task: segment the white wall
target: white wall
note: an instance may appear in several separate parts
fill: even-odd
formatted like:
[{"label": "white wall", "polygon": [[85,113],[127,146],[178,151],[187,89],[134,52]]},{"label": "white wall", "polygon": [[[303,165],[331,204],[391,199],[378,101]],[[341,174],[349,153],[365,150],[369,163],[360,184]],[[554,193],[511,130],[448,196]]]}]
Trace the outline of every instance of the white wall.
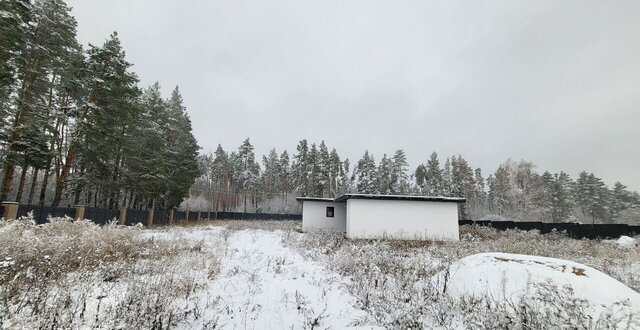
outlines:
[{"label": "white wall", "polygon": [[346,237],[351,238],[379,238],[384,237],[398,239],[446,239],[459,240],[459,235],[457,203],[449,202],[421,201],[393,200],[347,199]]},{"label": "white wall", "polygon": [[[303,231],[321,230],[328,231],[345,232],[346,228],[346,213],[345,211],[346,203],[338,203],[319,201],[303,201]],[[334,206],[334,217],[330,218],[326,217],[326,207],[330,207]]]}]

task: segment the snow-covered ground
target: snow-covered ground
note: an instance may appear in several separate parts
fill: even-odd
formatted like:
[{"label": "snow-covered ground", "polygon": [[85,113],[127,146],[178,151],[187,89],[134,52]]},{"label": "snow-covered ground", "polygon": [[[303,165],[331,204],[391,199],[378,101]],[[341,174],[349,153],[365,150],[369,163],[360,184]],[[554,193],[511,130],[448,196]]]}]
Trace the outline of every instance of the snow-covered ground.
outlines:
[{"label": "snow-covered ground", "polygon": [[[531,233],[466,232],[460,242],[422,243],[379,241],[351,241],[338,234],[300,233],[294,230],[294,225],[282,223],[228,222],[209,225],[147,229],[113,226],[102,227],[67,220],[47,226],[0,223],[0,238],[8,245],[0,254],[0,328],[104,328],[263,329],[427,328],[432,329],[503,328],[552,328],[556,325],[580,328],[640,327],[640,295],[629,286],[638,284],[636,271],[640,253],[633,237],[612,241],[580,241]],[[563,259],[528,255],[538,252],[556,256],[585,256],[590,265]],[[599,259],[608,259],[601,269]]]},{"label": "snow-covered ground", "polygon": [[358,301],[343,288],[345,279],[315,263],[304,259],[299,253],[282,245],[283,231],[248,230],[233,232],[228,238],[229,244],[221,261],[220,273],[203,294],[218,297],[218,305],[216,309],[208,312],[215,314],[219,327],[233,329],[282,329],[323,328],[345,329],[357,325],[365,329],[369,318],[366,312],[356,307]]}]

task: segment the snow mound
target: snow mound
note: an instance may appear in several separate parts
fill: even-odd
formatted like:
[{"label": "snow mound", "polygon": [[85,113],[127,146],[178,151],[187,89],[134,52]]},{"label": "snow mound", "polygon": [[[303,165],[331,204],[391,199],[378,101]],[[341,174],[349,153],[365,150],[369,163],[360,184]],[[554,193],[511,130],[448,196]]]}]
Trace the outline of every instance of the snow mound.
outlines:
[{"label": "snow mound", "polygon": [[541,283],[550,281],[559,286],[571,286],[577,298],[587,299],[597,310],[621,301],[627,301],[632,308],[640,310],[640,294],[613,278],[593,268],[579,263],[559,259],[536,256],[502,253],[481,253],[465,257],[451,266],[448,285],[452,294],[456,295],[469,294],[482,295],[487,293],[498,298],[517,300],[530,293],[528,289],[531,284]]}]

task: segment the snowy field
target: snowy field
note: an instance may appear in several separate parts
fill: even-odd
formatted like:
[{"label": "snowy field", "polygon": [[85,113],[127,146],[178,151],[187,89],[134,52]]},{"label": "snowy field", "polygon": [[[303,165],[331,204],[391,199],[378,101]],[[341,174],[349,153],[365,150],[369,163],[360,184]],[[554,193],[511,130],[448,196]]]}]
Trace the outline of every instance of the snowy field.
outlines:
[{"label": "snowy field", "polygon": [[140,227],[96,226],[91,223],[60,220],[41,226],[23,220],[0,223],[0,328],[203,329],[404,329],[408,328],[445,329],[632,329],[640,327],[640,249],[635,238],[604,241],[573,240],[560,234],[541,235],[534,232],[509,231],[499,232],[485,228],[461,227],[461,242],[400,242],[376,240],[351,241],[338,234],[297,232],[297,222],[211,222],[204,224],[146,229]]}]

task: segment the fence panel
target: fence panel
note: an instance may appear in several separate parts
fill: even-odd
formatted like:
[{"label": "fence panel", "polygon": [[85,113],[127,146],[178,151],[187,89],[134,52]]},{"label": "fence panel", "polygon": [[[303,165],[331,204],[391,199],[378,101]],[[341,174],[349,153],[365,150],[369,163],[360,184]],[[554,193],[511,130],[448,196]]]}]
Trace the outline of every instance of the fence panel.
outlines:
[{"label": "fence panel", "polygon": [[89,207],[85,208],[84,218],[91,220],[97,224],[104,225],[112,221],[117,221],[119,217],[119,211],[115,209],[108,209]]},{"label": "fence panel", "polygon": [[[623,224],[587,224],[565,223],[524,222],[502,221],[487,221],[459,220],[459,225],[469,225],[488,226],[500,230],[512,229],[529,230],[538,230],[542,233],[559,232],[565,232],[568,236],[579,239],[614,238],[624,235],[632,236],[640,233],[640,226],[634,226]],[[56,208],[27,205],[19,205],[17,217],[25,217],[31,212],[36,223],[41,224],[48,222],[48,217],[74,217],[76,208]],[[302,214],[281,214],[230,212],[210,212],[211,219],[234,220],[301,220]],[[85,207],[85,219],[91,220],[100,225],[106,224],[110,221],[119,219],[119,210]],[[138,223],[147,224],[148,210],[127,209],[126,225],[134,225]],[[175,210],[174,215],[174,223],[200,220],[208,218],[208,212],[201,212],[198,219],[198,211],[189,211],[187,220],[187,212]],[[168,224],[169,214],[168,210],[156,209],[154,213],[153,224]],[[4,207],[0,205],[0,215],[3,211]]]},{"label": "fence panel", "polygon": [[186,212],[182,211],[176,211],[178,210],[174,211],[174,221],[175,223],[184,222],[185,220]]},{"label": "fence panel", "polygon": [[615,238],[624,235],[631,235],[640,234],[640,226],[631,226],[624,224],[588,224],[566,223],[523,222],[503,221],[480,221],[460,220],[458,225],[470,225],[489,226],[499,230],[513,229],[516,228],[522,230],[538,230],[544,234],[549,233],[554,231],[565,232],[568,236],[579,239],[586,238],[590,239],[603,238]]},{"label": "fence panel", "polygon": [[492,227],[501,230],[511,229],[515,228],[515,225],[513,221],[501,221],[499,222],[493,222],[489,225]]},{"label": "fence panel", "polygon": [[212,212],[211,216],[216,219],[227,220],[298,220],[302,220],[302,214],[279,214],[257,213],[229,212]]},{"label": "fence panel", "polygon": [[154,212],[154,216],[153,223],[156,224],[168,224],[169,216],[169,215],[168,211],[161,209],[155,209]]},{"label": "fence panel", "polygon": [[126,225],[134,225],[138,223],[146,224],[148,214],[148,210],[131,209],[127,209],[126,221]]},{"label": "fence panel", "polygon": [[48,222],[49,216],[54,217],[74,217],[75,213],[75,208],[53,208],[46,206],[41,207],[33,205],[19,205],[18,210],[17,217],[26,217],[32,211],[34,221],[38,224],[43,224]]}]

